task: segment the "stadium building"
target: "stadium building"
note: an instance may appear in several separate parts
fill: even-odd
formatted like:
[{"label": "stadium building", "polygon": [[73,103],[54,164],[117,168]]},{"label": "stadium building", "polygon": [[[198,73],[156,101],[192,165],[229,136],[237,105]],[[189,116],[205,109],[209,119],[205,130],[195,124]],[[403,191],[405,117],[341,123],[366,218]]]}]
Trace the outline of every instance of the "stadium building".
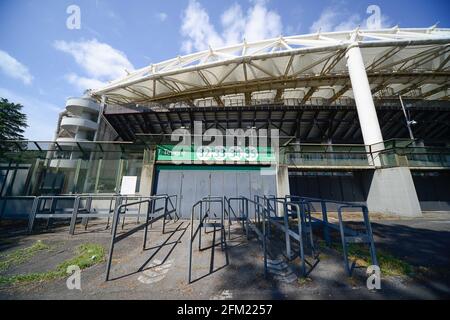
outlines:
[{"label": "stadium building", "polygon": [[[83,97],[67,99],[65,111],[60,115],[54,142],[25,141],[3,142],[0,188],[2,197],[77,194],[178,194],[178,211],[187,218],[193,204],[206,195],[251,196],[259,194],[284,196],[288,194],[367,204],[370,211],[405,216],[421,216],[423,211],[450,211],[450,29],[430,28],[405,29],[397,28],[381,30],[358,30],[282,37],[209,50],[178,57],[137,70],[100,88],[89,90]],[[235,146],[210,145],[221,132],[223,141],[242,141]],[[181,153],[176,146],[183,138],[190,142]]]}]

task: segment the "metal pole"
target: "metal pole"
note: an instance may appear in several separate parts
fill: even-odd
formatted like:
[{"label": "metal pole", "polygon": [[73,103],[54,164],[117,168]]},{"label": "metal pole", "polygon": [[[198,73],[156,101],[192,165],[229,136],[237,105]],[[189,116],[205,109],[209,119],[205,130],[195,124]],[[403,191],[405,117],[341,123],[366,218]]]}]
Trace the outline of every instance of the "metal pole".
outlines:
[{"label": "metal pole", "polygon": [[[193,236],[194,220],[195,204],[192,208],[191,217],[191,226],[190,235],[189,248],[190,252],[189,257],[189,263],[188,280],[189,285],[191,282],[191,277],[192,259],[192,254]],[[199,232],[201,235],[201,225],[200,228],[200,232]]]},{"label": "metal pole", "polygon": [[162,233],[165,234],[166,217],[168,211],[167,208],[168,200],[168,196],[165,197],[164,206],[164,211],[163,224]]},{"label": "metal pole", "polygon": [[403,102],[401,95],[399,95],[399,98],[402,108],[405,118],[409,134],[411,140],[415,140],[412,130],[411,125],[415,123],[416,122],[412,120],[412,121],[410,120]]},{"label": "metal pole", "polygon": [[69,234],[72,235],[74,235],[75,228],[76,224],[77,216],[79,208],[80,202],[80,196],[77,196],[75,200],[74,206],[72,214],[72,218],[71,218]]},{"label": "metal pole", "polygon": [[224,197],[222,197],[220,204],[221,202],[221,247],[222,251],[224,251],[224,247],[225,235],[224,217],[225,208],[224,207]]},{"label": "metal pole", "polygon": [[29,219],[28,229],[28,233],[31,234],[33,229],[35,219],[39,205],[40,199],[40,197],[36,197],[34,200],[30,214]]},{"label": "metal pole", "polygon": [[246,236],[248,240],[249,238],[249,199],[247,198],[245,198],[246,206],[246,212],[245,216],[246,222]]},{"label": "metal pole", "polygon": [[145,226],[144,233],[143,246],[143,250],[147,249],[146,248],[147,239],[148,227],[149,222],[148,224],[150,214],[153,207],[152,206],[152,202],[155,200],[150,199],[147,205],[147,210]]},{"label": "metal pole", "polygon": [[[264,207],[262,211],[263,213],[263,221],[262,225],[263,237],[263,243],[264,261],[264,277],[267,277],[267,248],[266,237],[265,218],[265,211]],[[259,204],[258,207],[259,209]]]},{"label": "metal pole", "polygon": [[372,262],[373,265],[377,265],[378,266],[377,256],[376,255],[376,251],[374,243],[373,234],[369,218],[368,208],[364,205],[362,208],[364,220],[366,227],[367,233],[369,240],[370,250]]},{"label": "metal pole", "polygon": [[306,273],[306,267],[304,251],[303,234],[303,229],[301,215],[301,209],[299,205],[297,204],[295,204],[296,210],[297,208],[298,218],[297,218],[299,237],[299,247],[301,262],[301,267],[302,273],[305,277]]},{"label": "metal pole", "polygon": [[323,232],[324,238],[326,242],[327,246],[331,246],[331,240],[329,232],[328,221],[327,208],[326,203],[325,201],[321,201],[322,216],[323,222]]},{"label": "metal pole", "polygon": [[342,212],[342,206],[338,208],[338,210],[339,228],[343,250],[344,262],[344,267],[349,277],[350,276],[351,276],[352,271],[348,263],[348,259],[347,244],[345,238],[345,230],[343,225]]},{"label": "metal pole", "polygon": [[284,215],[283,220],[284,218],[285,234],[286,250],[286,254],[288,259],[291,259],[291,254],[290,237],[289,232],[288,213],[288,205],[286,201],[284,204]]},{"label": "metal pole", "polygon": [[203,223],[203,201],[200,202],[199,220],[199,251],[201,250],[201,238]]},{"label": "metal pole", "polygon": [[121,207],[121,205],[120,205],[116,207],[114,214],[112,225],[112,235],[110,244],[110,248],[108,260],[107,265],[106,276],[105,281],[108,281],[109,279],[110,270],[112,261],[113,251],[115,242],[115,238],[117,230],[117,228],[119,220],[119,215]]}]

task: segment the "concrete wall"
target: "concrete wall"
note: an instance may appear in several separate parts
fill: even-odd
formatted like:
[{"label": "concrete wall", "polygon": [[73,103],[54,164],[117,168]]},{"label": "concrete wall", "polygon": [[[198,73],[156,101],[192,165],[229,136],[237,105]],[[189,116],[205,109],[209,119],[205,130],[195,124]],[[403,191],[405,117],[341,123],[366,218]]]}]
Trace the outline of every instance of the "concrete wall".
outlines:
[{"label": "concrete wall", "polygon": [[450,170],[442,170],[438,171],[413,171],[412,176],[422,211],[450,211]]},{"label": "concrete wall", "polygon": [[[376,210],[382,212],[386,212],[387,208],[381,208],[376,202],[380,201],[383,202],[390,201],[396,206],[397,200],[390,199],[392,195],[398,193],[397,189],[402,190],[402,193],[406,192],[406,185],[411,192],[411,181],[408,177],[408,168],[399,169],[406,175],[406,179],[393,174],[399,168],[396,168],[385,171],[378,171],[373,186],[372,186],[375,170],[360,170],[351,172],[343,171],[290,171],[289,176],[290,188],[291,194],[332,200],[367,204],[370,188],[374,193],[377,185],[383,190],[390,190],[384,195],[382,200],[373,193],[371,194],[373,201],[371,204],[372,210]],[[419,204],[422,211],[450,211],[450,170],[432,171],[416,171],[412,173],[412,177]],[[391,172],[391,178],[384,182],[379,180],[382,173],[384,178],[388,173],[386,172]],[[417,205],[415,198],[413,196],[413,200],[402,198],[405,201],[411,201]],[[330,210],[336,209],[331,203]],[[419,215],[416,205],[414,211]],[[401,210],[413,210],[410,208],[404,208]],[[401,211],[398,215],[405,215]]]},{"label": "concrete wall", "polygon": [[376,212],[411,217],[417,217],[422,215],[422,213],[414,184],[409,168],[403,167],[398,167],[394,168],[380,169],[375,170],[367,199],[367,205],[370,212]]}]

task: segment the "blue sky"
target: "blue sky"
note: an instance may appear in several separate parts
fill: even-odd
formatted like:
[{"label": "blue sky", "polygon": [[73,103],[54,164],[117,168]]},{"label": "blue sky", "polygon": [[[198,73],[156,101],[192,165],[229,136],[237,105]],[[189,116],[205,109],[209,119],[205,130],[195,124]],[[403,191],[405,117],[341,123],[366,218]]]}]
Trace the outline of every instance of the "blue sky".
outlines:
[{"label": "blue sky", "polygon": [[[450,0],[392,0],[368,1],[322,0],[307,1],[297,0],[208,0],[169,0],[165,1],[139,0],[69,0],[0,0],[0,96],[24,105],[30,127],[26,132],[26,137],[35,140],[49,140],[53,137],[58,112],[62,111],[67,97],[81,95],[85,89],[115,79],[128,71],[193,51],[205,49],[210,44],[214,47],[230,44],[245,38],[249,41],[268,37],[316,32],[319,28],[323,31],[329,31],[353,28],[359,25],[364,29],[369,15],[366,11],[370,5],[377,5],[381,12],[381,26],[428,27],[438,22],[440,27],[450,27]],[[67,29],[66,21],[70,15],[66,11],[70,5],[77,5],[81,11],[80,29]]]}]

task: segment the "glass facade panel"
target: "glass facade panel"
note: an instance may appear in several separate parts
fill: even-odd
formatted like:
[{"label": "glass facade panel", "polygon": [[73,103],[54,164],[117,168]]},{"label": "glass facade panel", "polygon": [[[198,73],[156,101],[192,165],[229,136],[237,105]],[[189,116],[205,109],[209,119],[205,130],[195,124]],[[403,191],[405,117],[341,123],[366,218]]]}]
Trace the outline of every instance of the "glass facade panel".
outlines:
[{"label": "glass facade panel", "polygon": [[[137,193],[139,191],[145,146],[137,144],[108,144],[86,145],[84,149],[97,150],[94,152],[77,150],[63,151],[56,151],[57,145],[49,143],[49,150],[42,149],[45,143],[23,142],[18,147],[15,143],[12,149],[0,153],[0,196],[18,196],[43,195],[93,193],[116,193],[120,191],[120,187],[123,176],[137,176]],[[296,167],[321,168],[332,167],[375,168],[369,163],[370,148],[364,145],[302,144],[298,144],[280,148],[280,163]],[[450,148],[440,147],[421,147],[413,144],[409,141],[391,141],[386,142],[386,148],[373,154],[379,156],[382,167],[408,166],[412,168],[450,168]],[[157,158],[156,162],[162,159]]]}]

